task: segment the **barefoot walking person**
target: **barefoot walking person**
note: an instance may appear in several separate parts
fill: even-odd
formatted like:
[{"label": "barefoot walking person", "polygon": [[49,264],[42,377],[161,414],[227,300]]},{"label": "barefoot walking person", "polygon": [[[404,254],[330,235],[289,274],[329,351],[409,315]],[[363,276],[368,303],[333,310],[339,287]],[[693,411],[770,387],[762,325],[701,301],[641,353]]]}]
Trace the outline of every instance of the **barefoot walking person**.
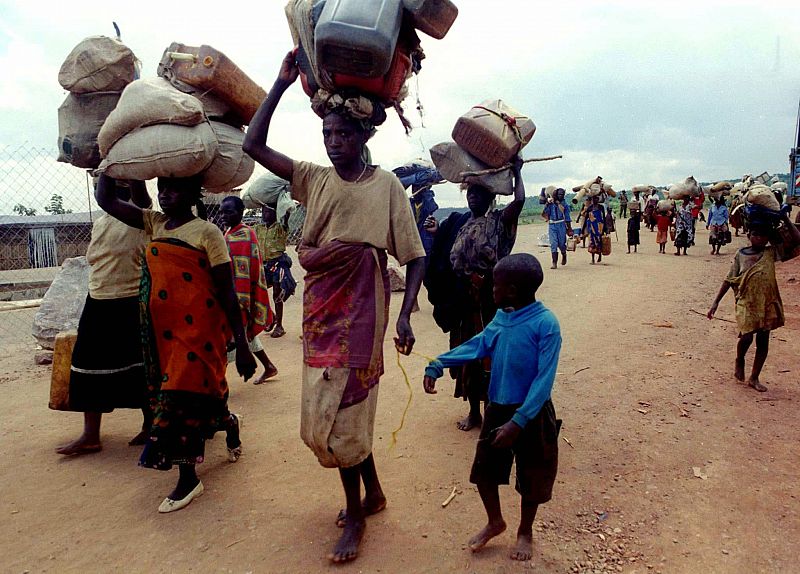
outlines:
[{"label": "barefoot walking person", "polygon": [[102,175],[96,191],[97,202],[103,210],[131,227],[144,230],[152,239],[146,249],[139,297],[142,308],[144,355],[150,400],[154,419],[139,465],[167,471],[176,463],[179,467],[179,479],[174,491],[164,499],[158,510],[163,513],[181,509],[203,493],[204,488],[196,473],[195,465],[204,461],[204,443],[219,430],[226,430],[229,457],[241,448],[237,418],[227,410],[228,389],[225,374],[227,363],[226,347],[232,333],[236,343],[236,368],[246,381],[255,371],[255,360],[250,352],[235,291],[229,253],[222,233],[214,224],[195,217],[191,210],[201,194],[200,178],[158,178],[158,199],[162,212],[150,211],[118,200],[114,194],[115,180]]},{"label": "barefoot walking person", "polygon": [[[275,83],[250,124],[243,147],[246,152],[273,173],[291,182],[292,197],[306,206],[307,212],[299,254],[300,264],[307,270],[303,301],[303,328],[304,356],[300,435],[324,467],[338,468],[346,499],[346,512],[338,518],[345,529],[328,558],[336,563],[355,559],[366,527],[365,516],[382,510],[386,504],[372,456],[372,440],[379,379],[383,372],[383,341],[388,320],[390,295],[386,252],[408,267],[406,289],[397,323],[396,348],[407,355],[415,344],[409,318],[423,278],[425,254],[404,189],[395,175],[365,161],[365,146],[376,125],[385,119],[385,111],[362,97],[344,98],[338,95],[311,103],[316,113],[323,118],[321,134],[332,168],[290,159],[267,145],[268,130],[275,110],[284,92],[298,77],[298,67],[291,52],[285,57]],[[360,484],[363,480],[366,497],[361,501]]]},{"label": "barefoot walking person", "polygon": [[706,228],[710,229],[709,242],[711,246],[711,254],[719,255],[721,246],[726,244],[729,233],[728,220],[729,222],[729,212],[724,198],[721,194],[709,210],[709,215]]},{"label": "barefoot walking person", "polygon": [[558,264],[558,252],[560,249],[561,255],[561,263],[563,267],[567,264],[566,241],[568,235],[572,235],[570,212],[569,206],[564,202],[565,192],[564,188],[558,188],[553,193],[553,197],[548,197],[547,202],[542,213],[542,217],[548,224],[548,237],[550,246],[552,263],[551,269],[556,269]]},{"label": "barefoot walking person", "polygon": [[676,208],[675,221],[676,235],[674,243],[676,248],[675,256],[680,256],[683,248],[683,255],[687,255],[687,249],[694,244],[694,219],[692,215],[691,199],[687,198],[683,200],[682,206]]},{"label": "barefoot walking person", "polygon": [[276,206],[266,205],[262,207],[262,225],[257,225],[255,229],[264,264],[264,269],[267,285],[272,287],[273,300],[275,309],[275,317],[272,325],[267,325],[266,332],[270,332],[270,338],[279,338],[286,334],[283,324],[283,316],[284,302],[295,293],[296,282],[291,273],[292,260],[286,253],[288,233],[284,223],[277,221]]},{"label": "barefoot walking person", "polygon": [[591,198],[591,202],[587,208],[585,220],[586,229],[589,239],[588,251],[591,255],[591,264],[595,264],[595,255],[598,255],[597,262],[602,262],[602,240],[605,233],[605,208],[599,201],[600,197],[596,195]]},{"label": "barefoot walking person", "polygon": [[[132,228],[104,213],[94,223],[86,256],[90,265],[89,290],[78,328],[78,334],[73,352],[70,379],[70,408],[84,412],[84,431],[78,439],[55,450],[61,455],[79,455],[101,451],[100,431],[102,414],[118,408],[140,408],[144,415],[142,431],[130,441],[130,445],[143,445],[152,421],[152,416],[146,400],[146,383],[140,336],[139,307],[138,298],[142,259],[146,238],[144,231]],[[130,201],[142,208],[151,207],[151,201],[143,181],[131,181],[128,186],[118,186],[116,193],[121,201]]]},{"label": "barefoot walking person", "polygon": [[640,242],[641,211],[632,211],[627,223],[627,253],[631,254],[631,247],[634,247],[634,253],[636,253]]},{"label": "barefoot walking person", "polygon": [[745,381],[745,356],[755,337],[756,350],[748,385],[758,391],[763,392],[768,389],[758,379],[768,354],[770,331],[783,326],[785,320],[783,307],[775,274],[775,262],[789,260],[800,253],[800,232],[790,221],[788,214],[784,212],[782,219],[790,233],[790,242],[781,244],[777,247],[768,245],[769,239],[774,232],[769,226],[752,224],[748,230],[749,245],[737,251],[729,273],[722,285],[708,313],[708,318],[713,319],[720,302],[729,289],[733,288],[736,302],[735,313],[739,334],[735,363],[735,378],[740,381]]},{"label": "barefoot walking person", "polygon": [[242,200],[235,196],[228,196],[221,202],[220,213],[223,224],[229,228],[224,237],[231,257],[234,277],[234,287],[241,310],[243,323],[251,352],[263,364],[264,372],[253,384],[260,384],[277,375],[278,370],[268,357],[258,336],[273,319],[273,315],[269,305],[269,297],[265,280],[262,260],[255,232],[252,228],[242,223],[245,206]]},{"label": "barefoot walking person", "polygon": [[516,489],[521,497],[521,515],[516,544],[510,554],[513,560],[528,561],[532,556],[532,527],[539,505],[550,500],[557,472],[559,422],[550,397],[556,373],[561,343],[560,327],[556,317],[535,296],[543,280],[542,268],[536,258],[528,254],[513,254],[500,261],[494,268],[494,297],[499,309],[495,317],[482,332],[460,346],[440,356],[426,367],[424,383],[425,393],[435,393],[435,380],[442,376],[443,368],[486,357],[492,357],[489,397],[469,481],[476,484],[488,517],[487,525],[468,542],[473,552],[479,551],[492,538],[502,533],[506,528],[501,509],[498,486],[509,482],[512,463],[516,460]]},{"label": "barefoot walking person", "polygon": [[657,232],[656,241],[659,246],[659,254],[665,254],[666,244],[669,238],[669,231],[672,225],[673,217],[672,210],[665,212],[657,212],[656,217],[656,222]]}]

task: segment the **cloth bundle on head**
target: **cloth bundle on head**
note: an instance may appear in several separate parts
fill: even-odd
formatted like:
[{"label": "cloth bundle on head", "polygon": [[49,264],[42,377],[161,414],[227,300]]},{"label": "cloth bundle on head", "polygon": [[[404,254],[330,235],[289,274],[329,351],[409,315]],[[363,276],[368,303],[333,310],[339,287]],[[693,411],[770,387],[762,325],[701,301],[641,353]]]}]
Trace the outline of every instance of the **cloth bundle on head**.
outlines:
[{"label": "cloth bundle on head", "polygon": [[319,89],[312,99],[311,104],[312,110],[322,119],[330,113],[337,113],[345,116],[359,123],[368,133],[370,137],[375,134],[375,128],[385,122],[387,116],[383,107],[366,96],[356,93],[333,93],[323,89]]}]

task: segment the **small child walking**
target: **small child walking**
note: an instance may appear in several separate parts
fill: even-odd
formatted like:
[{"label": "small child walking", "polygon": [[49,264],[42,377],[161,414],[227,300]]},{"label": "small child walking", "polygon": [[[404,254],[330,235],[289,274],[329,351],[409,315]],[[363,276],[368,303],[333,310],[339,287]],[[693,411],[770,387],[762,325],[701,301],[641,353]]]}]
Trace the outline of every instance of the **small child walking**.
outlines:
[{"label": "small child walking", "polygon": [[631,254],[631,245],[634,249],[634,253],[637,253],[637,248],[640,243],[641,211],[632,211],[627,223],[627,253]]},{"label": "small child walking", "polygon": [[666,253],[666,244],[669,238],[669,230],[672,224],[673,217],[671,211],[665,214],[663,213],[657,213],[656,218],[657,233],[656,240],[659,246],[659,253],[662,254]]},{"label": "small child walking", "polygon": [[561,343],[560,327],[555,315],[536,299],[536,293],[543,281],[542,267],[534,256],[520,253],[507,256],[494,266],[494,299],[499,308],[495,317],[482,332],[431,362],[426,369],[423,384],[426,393],[435,393],[436,379],[442,376],[444,368],[462,365],[474,360],[491,357],[492,362],[487,404],[469,482],[476,484],[488,517],[487,525],[469,541],[470,550],[477,552],[506,529],[499,498],[499,484],[508,484],[512,465],[516,460],[516,489],[521,497],[521,515],[516,544],[509,555],[514,560],[526,561],[532,558],[532,527],[539,505],[550,500],[558,466],[558,437],[561,421],[557,419],[550,396],[556,373]]},{"label": "small child walking", "polygon": [[729,289],[733,288],[736,302],[735,312],[739,333],[735,363],[735,379],[745,381],[745,356],[755,337],[756,350],[748,385],[757,391],[764,392],[768,389],[758,380],[768,354],[770,331],[785,325],[784,312],[775,274],[775,262],[788,260],[800,254],[800,232],[790,221],[788,214],[783,213],[783,222],[789,231],[789,241],[781,244],[777,247],[768,245],[770,235],[775,233],[770,226],[752,224],[748,233],[750,245],[738,250],[728,275],[724,281],[707,315],[709,319],[713,318],[720,302]]}]

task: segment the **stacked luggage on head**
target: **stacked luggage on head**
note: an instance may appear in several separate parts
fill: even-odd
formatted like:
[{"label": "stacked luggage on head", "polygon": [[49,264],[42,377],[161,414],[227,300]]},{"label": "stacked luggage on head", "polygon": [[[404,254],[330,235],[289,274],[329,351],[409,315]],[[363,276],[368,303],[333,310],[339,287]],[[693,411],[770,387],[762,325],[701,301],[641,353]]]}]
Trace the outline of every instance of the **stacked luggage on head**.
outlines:
[{"label": "stacked luggage on head", "polygon": [[254,161],[242,151],[243,127],[249,122],[266,93],[222,53],[209,46],[192,47],[173,42],[165,51],[158,68],[159,77],[136,80],[127,86],[114,113],[110,114],[99,135],[101,154],[104,158],[98,169],[113,178],[145,180],[160,177],[189,177],[201,174],[203,189],[213,193],[230,191],[246,182],[253,173]]},{"label": "stacked luggage on head", "polygon": [[97,138],[103,124],[108,116],[116,107],[123,89],[139,76],[138,62],[132,51],[119,40],[104,36],[92,36],[83,40],[72,50],[63,63],[58,74],[58,80],[62,87],[70,92],[58,111],[59,134],[58,139],[59,155],[57,160],[85,169],[97,168],[101,159]]},{"label": "stacked luggage on head", "polygon": [[406,83],[413,73],[419,73],[424,56],[417,29],[438,39],[444,37],[457,16],[457,8],[448,0],[295,0],[289,0],[285,11],[295,46],[295,57],[299,67],[301,84],[312,103],[312,108],[320,117],[324,116],[332,99],[344,103],[351,98],[366,98],[370,103],[358,102],[375,126],[385,122],[385,108],[395,108],[407,132],[411,127],[400,106],[407,93]]},{"label": "stacked luggage on head", "polygon": [[509,106],[501,100],[487,100],[470,109],[457,120],[452,132],[453,142],[444,142],[432,147],[430,151],[432,160],[442,175],[449,181],[455,183],[480,185],[498,195],[509,195],[513,193],[513,178],[510,170],[511,162],[530,141],[537,128],[532,120]]}]

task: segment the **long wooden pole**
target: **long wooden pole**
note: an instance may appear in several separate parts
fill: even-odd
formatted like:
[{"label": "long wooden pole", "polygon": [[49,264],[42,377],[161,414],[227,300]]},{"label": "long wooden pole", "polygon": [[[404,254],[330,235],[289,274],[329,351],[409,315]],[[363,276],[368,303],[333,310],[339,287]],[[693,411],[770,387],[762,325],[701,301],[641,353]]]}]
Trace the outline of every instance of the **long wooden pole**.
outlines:
[{"label": "long wooden pole", "polygon": [[[459,175],[462,179],[466,177],[475,176],[488,175],[500,172],[511,168],[513,165],[509,163],[498,168],[492,168],[476,171],[461,172]],[[554,160],[563,158],[563,155],[554,155],[556,156],[551,156],[539,158],[534,158],[523,160],[522,164]]]}]

